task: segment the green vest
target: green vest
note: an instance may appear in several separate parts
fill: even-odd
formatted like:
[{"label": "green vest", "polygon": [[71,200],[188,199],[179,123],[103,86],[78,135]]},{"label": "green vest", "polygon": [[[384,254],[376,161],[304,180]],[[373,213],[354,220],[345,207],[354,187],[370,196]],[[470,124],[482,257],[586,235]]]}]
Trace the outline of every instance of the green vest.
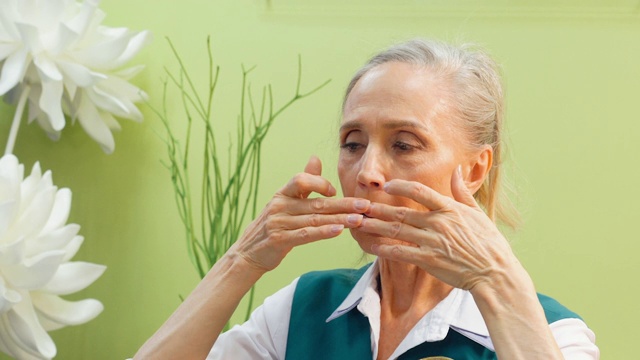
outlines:
[{"label": "green vest", "polygon": [[[367,318],[354,308],[341,316],[327,323],[326,320],[343,301],[370,265],[369,264],[360,269],[341,269],[308,273],[300,277],[295,290],[292,306],[285,359],[302,360],[320,359],[325,360],[343,359],[354,360],[371,360],[373,356],[370,339],[370,326]],[[441,356],[457,360],[472,359],[497,359],[494,352],[454,331],[449,331],[445,339],[435,342],[425,342],[411,349],[398,358],[404,360]],[[570,311],[553,299],[538,293],[539,299],[545,311],[548,323],[567,318],[580,318],[576,314]]]}]

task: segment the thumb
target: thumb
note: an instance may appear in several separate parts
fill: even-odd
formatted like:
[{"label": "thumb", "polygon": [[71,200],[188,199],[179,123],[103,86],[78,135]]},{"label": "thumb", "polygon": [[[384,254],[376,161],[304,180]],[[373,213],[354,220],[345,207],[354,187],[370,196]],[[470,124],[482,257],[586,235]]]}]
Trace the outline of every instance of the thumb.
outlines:
[{"label": "thumb", "polygon": [[311,156],[306,166],[305,167],[304,172],[307,173],[314,175],[321,175],[322,171],[322,165],[321,161],[317,156],[313,155],[314,156]]},{"label": "thumb", "polygon": [[462,169],[461,165],[457,165],[459,166],[454,170],[451,181],[451,188],[452,194],[455,200],[459,202],[467,205],[473,207],[479,207],[472,194],[467,187],[462,175]]}]

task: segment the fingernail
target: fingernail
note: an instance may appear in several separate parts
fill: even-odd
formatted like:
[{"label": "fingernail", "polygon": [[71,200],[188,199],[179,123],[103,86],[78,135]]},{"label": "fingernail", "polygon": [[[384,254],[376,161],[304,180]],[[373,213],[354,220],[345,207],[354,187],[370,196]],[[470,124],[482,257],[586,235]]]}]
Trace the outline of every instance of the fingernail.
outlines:
[{"label": "fingernail", "polygon": [[354,204],[355,209],[358,210],[363,210],[367,209],[370,203],[368,200],[356,200]]},{"label": "fingernail", "polygon": [[336,194],[337,193],[335,188],[331,185],[329,185],[329,187],[328,192],[330,196],[332,196]]},{"label": "fingernail", "polygon": [[347,217],[347,223],[354,225],[358,224],[362,219],[363,217],[363,215],[355,214],[349,214]]},{"label": "fingernail", "polygon": [[462,178],[462,169],[461,165],[458,165],[456,170],[457,172],[458,177]]},{"label": "fingernail", "polygon": [[386,191],[388,190],[389,184],[388,182],[383,185],[383,190]]},{"label": "fingernail", "polygon": [[331,231],[334,233],[339,233],[344,229],[344,225],[334,225],[331,227]]}]

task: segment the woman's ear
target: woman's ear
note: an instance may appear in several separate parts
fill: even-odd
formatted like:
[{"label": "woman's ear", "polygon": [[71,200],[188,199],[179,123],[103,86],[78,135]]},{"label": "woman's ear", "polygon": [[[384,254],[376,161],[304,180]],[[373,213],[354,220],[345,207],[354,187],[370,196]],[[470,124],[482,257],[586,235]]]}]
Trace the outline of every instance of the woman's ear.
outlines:
[{"label": "woman's ear", "polygon": [[474,194],[479,190],[489,173],[492,166],[493,156],[493,150],[491,146],[487,145],[474,155],[474,157],[472,158],[466,173],[463,173],[465,183],[469,191]]}]

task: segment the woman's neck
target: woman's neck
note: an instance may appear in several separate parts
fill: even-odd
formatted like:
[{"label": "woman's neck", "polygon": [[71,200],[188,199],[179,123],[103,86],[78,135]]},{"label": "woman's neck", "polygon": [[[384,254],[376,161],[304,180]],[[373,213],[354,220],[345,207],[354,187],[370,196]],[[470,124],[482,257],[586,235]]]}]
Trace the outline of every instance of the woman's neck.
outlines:
[{"label": "woman's neck", "polygon": [[411,330],[424,315],[431,310],[450,293],[452,287],[440,281],[420,268],[411,264],[388,261],[383,259],[378,259],[380,273],[379,280],[379,288],[381,312],[380,317],[380,336],[378,344],[377,359],[388,359],[394,351]]},{"label": "woman's neck", "polygon": [[381,311],[388,316],[408,315],[411,314],[420,318],[434,307],[448,295],[453,288],[437,279],[419,267],[411,264],[382,259],[378,259],[380,274],[380,283]]}]

